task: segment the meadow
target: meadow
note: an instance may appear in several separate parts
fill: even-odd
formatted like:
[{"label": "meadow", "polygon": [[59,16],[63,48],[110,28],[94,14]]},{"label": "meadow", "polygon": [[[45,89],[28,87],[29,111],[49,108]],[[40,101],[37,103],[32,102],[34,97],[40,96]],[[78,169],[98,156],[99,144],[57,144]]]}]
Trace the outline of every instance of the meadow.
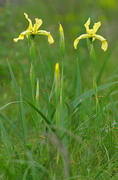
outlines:
[{"label": "meadow", "polygon": [[108,1],[99,0],[96,2],[92,0],[66,0],[62,1],[54,0],[23,0],[16,3],[8,1],[0,6],[0,88],[1,92],[0,101],[0,180],[99,180],[118,180],[118,174],[118,99],[118,68],[117,64],[118,50],[118,5],[117,0],[106,0]]}]

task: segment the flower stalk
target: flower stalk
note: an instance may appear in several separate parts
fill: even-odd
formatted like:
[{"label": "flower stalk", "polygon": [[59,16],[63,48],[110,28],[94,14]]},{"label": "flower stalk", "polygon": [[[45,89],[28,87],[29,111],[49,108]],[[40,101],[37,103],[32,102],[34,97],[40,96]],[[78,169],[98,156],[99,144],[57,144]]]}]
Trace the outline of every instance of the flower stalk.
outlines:
[{"label": "flower stalk", "polygon": [[65,50],[65,43],[64,32],[63,28],[61,24],[59,24],[59,28],[60,40],[60,45],[61,59],[62,59],[61,64],[62,65],[61,72],[61,84],[60,99],[60,103],[63,104],[63,83],[64,69],[64,64]]},{"label": "flower stalk", "polygon": [[96,60],[94,48],[93,44],[91,41],[90,50],[90,56],[92,63],[93,77],[93,87],[95,96],[96,108],[96,115],[99,113],[100,109],[99,103],[98,92],[97,86],[96,73]]}]

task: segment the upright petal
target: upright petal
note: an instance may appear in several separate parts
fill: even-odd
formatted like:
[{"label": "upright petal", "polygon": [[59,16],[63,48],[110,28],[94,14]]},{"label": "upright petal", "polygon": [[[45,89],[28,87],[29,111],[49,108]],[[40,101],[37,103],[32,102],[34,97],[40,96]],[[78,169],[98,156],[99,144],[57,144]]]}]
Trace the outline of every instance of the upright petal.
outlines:
[{"label": "upright petal", "polygon": [[54,40],[50,33],[51,32],[48,32],[44,30],[40,30],[36,32],[38,33],[36,34],[43,35],[44,35],[48,37],[48,40],[49,44],[55,43],[54,42]]},{"label": "upright petal", "polygon": [[96,22],[98,23],[94,23],[93,30],[95,34],[101,25],[101,22]]},{"label": "upright petal", "polygon": [[27,30],[23,32],[18,36],[20,37],[12,39],[15,41],[13,42],[16,42],[20,40],[23,40],[25,35],[27,36],[32,33],[31,32],[30,30]]},{"label": "upright petal", "polygon": [[87,33],[89,30],[90,21],[90,17],[85,24],[84,27],[85,25],[86,31]]},{"label": "upright petal", "polygon": [[61,41],[64,41],[64,32],[63,28],[61,24],[59,24],[59,29],[60,37]]},{"label": "upright petal", "polygon": [[102,48],[105,52],[107,50],[108,46],[108,44],[105,38],[99,35],[95,35],[95,38],[101,41],[102,43],[101,49]]},{"label": "upright petal", "polygon": [[59,63],[56,63],[55,68],[55,76],[58,77],[59,77],[60,73]]},{"label": "upright petal", "polygon": [[33,27],[31,19],[29,19],[28,15],[25,13],[24,12],[25,18],[29,21],[29,25],[28,29],[31,30],[33,29]]},{"label": "upright petal", "polygon": [[63,34],[64,34],[64,32],[63,28],[61,24],[59,24],[59,32]]},{"label": "upright petal", "polygon": [[83,39],[88,38],[90,36],[88,34],[84,34],[75,39],[74,44],[74,48],[77,49],[77,46],[80,40]]},{"label": "upright petal", "polygon": [[61,24],[59,24],[59,28],[60,40],[60,48],[61,54],[63,54],[64,57],[65,47],[65,41],[64,32],[63,28]]},{"label": "upright petal", "polygon": [[37,32],[39,28],[42,24],[42,20],[37,18],[36,17],[34,27],[34,31]]}]

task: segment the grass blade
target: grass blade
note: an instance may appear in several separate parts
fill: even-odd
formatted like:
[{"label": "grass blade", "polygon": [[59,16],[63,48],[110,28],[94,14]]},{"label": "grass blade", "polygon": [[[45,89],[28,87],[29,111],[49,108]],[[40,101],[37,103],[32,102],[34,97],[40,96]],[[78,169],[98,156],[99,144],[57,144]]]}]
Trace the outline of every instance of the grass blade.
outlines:
[{"label": "grass blade", "polygon": [[8,66],[9,70],[13,83],[15,91],[16,91],[17,99],[20,103],[19,104],[20,117],[22,126],[22,132],[25,139],[27,133],[27,129],[25,115],[24,107],[22,101],[22,95],[21,91],[18,86],[15,76],[13,72],[10,64],[9,63],[8,61]]},{"label": "grass blade", "polygon": [[[80,104],[81,102],[82,101],[90,97],[90,96],[94,95],[95,91],[94,93],[94,89],[92,89],[87,92],[83,94],[78,98],[73,101],[70,105],[74,107],[74,108]],[[118,81],[115,82],[106,84],[98,87],[98,92],[99,92],[108,88],[112,87],[113,85],[117,85],[118,83]]]}]

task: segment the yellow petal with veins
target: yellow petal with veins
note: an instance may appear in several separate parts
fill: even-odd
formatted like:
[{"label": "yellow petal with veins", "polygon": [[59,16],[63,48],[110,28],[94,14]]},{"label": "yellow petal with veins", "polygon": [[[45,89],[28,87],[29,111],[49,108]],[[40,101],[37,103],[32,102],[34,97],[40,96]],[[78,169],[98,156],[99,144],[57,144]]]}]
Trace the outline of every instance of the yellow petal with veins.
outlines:
[{"label": "yellow petal with veins", "polygon": [[102,48],[105,52],[107,50],[108,46],[108,44],[105,38],[99,35],[95,35],[95,38],[101,41],[102,43],[101,49]]},{"label": "yellow petal with veins", "polygon": [[84,34],[75,39],[74,44],[74,48],[77,49],[77,46],[80,40],[83,39],[88,38],[90,36],[88,34]]},{"label": "yellow petal with veins", "polygon": [[54,42],[54,40],[50,33],[51,32],[48,32],[44,30],[40,30],[36,32],[38,33],[36,34],[48,36],[48,40],[49,44],[53,44]]},{"label": "yellow petal with veins", "polygon": [[36,17],[34,27],[34,31],[37,32],[39,28],[42,24],[42,20],[37,18]]},{"label": "yellow petal with veins", "polygon": [[94,23],[93,29],[94,33],[96,33],[101,25],[101,22],[96,22],[98,23]]},{"label": "yellow petal with veins", "polygon": [[85,25],[86,31],[87,33],[89,30],[90,21],[90,17],[85,24],[84,27]]},{"label": "yellow petal with veins", "polygon": [[23,40],[25,35],[27,36],[32,33],[31,32],[30,30],[27,30],[23,32],[18,36],[20,37],[12,39],[15,41],[13,42],[16,42],[20,40]]},{"label": "yellow petal with veins", "polygon": [[28,29],[31,30],[33,29],[33,27],[31,19],[29,19],[28,15],[25,13],[24,12],[25,18],[29,21],[29,25]]}]

